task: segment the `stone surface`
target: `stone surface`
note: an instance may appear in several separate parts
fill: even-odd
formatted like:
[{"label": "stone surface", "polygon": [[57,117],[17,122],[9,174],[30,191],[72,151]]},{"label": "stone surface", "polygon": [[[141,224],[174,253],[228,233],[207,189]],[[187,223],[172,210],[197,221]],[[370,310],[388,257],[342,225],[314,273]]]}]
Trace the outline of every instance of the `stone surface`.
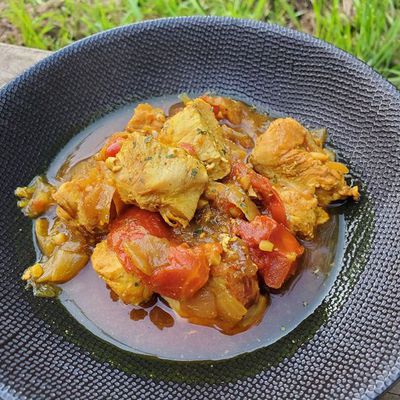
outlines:
[{"label": "stone surface", "polygon": [[51,53],[51,52],[40,50],[5,44],[0,43],[0,86],[2,86],[29,67]]}]

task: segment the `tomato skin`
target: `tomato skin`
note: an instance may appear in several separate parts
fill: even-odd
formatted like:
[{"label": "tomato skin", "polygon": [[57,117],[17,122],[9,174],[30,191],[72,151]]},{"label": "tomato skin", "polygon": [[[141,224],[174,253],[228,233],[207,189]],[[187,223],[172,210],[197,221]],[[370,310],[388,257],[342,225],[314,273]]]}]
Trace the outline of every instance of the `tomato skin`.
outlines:
[{"label": "tomato skin", "polygon": [[212,105],[213,111],[216,118],[218,118],[218,115],[220,111],[220,107],[217,105]]},{"label": "tomato skin", "polygon": [[278,224],[271,234],[269,240],[274,243],[281,253],[286,255],[290,255],[294,253],[297,256],[303,255],[304,249],[297,240],[295,236],[282,224]]},{"label": "tomato skin", "polygon": [[241,161],[237,161],[232,167],[232,175],[238,179],[248,176],[250,179],[250,183],[254,190],[261,199],[265,207],[270,213],[274,220],[286,226],[287,226],[287,219],[284,205],[278,194],[267,178],[257,173],[249,168]]},{"label": "tomato skin", "polygon": [[133,239],[140,237],[147,233],[160,238],[171,238],[172,236],[170,228],[165,221],[164,221],[159,213],[140,209],[141,208],[133,206],[126,211],[111,223],[110,232],[113,235],[118,232],[122,233],[126,236],[125,240]]},{"label": "tomato skin", "polygon": [[150,234],[157,237],[170,239],[172,235],[169,227],[158,213],[140,209],[140,208],[134,206],[130,208],[111,223],[110,227],[110,231],[107,237],[108,244],[117,254],[125,268],[128,272],[137,271],[137,270],[127,255],[124,249],[124,242],[142,238],[145,234]]},{"label": "tomato skin", "polygon": [[111,223],[110,230],[108,237],[109,244],[113,247],[118,246],[118,243],[125,240],[132,240],[143,237],[146,233],[161,238],[171,238],[172,236],[171,231],[169,227],[162,218],[159,213],[148,211],[134,206],[131,207]]},{"label": "tomato skin", "polygon": [[293,253],[300,256],[304,250],[295,237],[283,224],[280,224],[271,218],[265,215],[261,215],[256,217],[253,221],[249,222],[242,220],[235,220],[234,232],[246,242],[249,246],[258,248],[259,244],[262,240],[270,240],[274,245],[276,250],[285,255],[289,255]]},{"label": "tomato skin", "polygon": [[168,258],[170,264],[158,269],[153,273],[152,280],[152,286],[153,290],[162,295],[176,299],[184,299],[190,297],[205,285],[208,280],[210,270],[206,255],[204,251],[201,247],[189,248],[187,245],[171,246]]},{"label": "tomato skin", "polygon": [[[296,259],[303,253],[304,249],[299,243],[295,237],[283,224],[279,224],[269,217],[265,216],[258,216],[251,222],[240,220],[236,221],[234,228],[234,232],[246,242],[249,247],[250,254],[254,263],[257,265],[260,274],[264,279],[266,285],[275,289],[279,289],[290,276],[294,273],[296,265]],[[273,243],[274,247],[273,251],[263,251],[259,249],[259,245],[262,240],[267,240]]]}]

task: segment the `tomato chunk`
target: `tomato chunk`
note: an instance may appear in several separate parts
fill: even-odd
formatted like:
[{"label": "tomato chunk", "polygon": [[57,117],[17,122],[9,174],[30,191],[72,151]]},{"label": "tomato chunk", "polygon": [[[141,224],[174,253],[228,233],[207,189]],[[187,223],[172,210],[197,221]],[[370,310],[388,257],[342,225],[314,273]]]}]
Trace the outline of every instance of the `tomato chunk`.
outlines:
[{"label": "tomato chunk", "polygon": [[235,178],[240,180],[247,176],[250,180],[250,183],[254,190],[261,199],[265,207],[270,213],[273,219],[287,227],[287,219],[284,205],[278,194],[267,178],[257,173],[249,168],[241,161],[237,161],[232,167],[232,174]]},{"label": "tomato chunk", "polygon": [[115,157],[116,155],[120,150],[122,146],[120,142],[116,141],[109,145],[106,150],[106,157]]},{"label": "tomato chunk", "polygon": [[213,111],[216,118],[218,118],[218,116],[220,111],[220,107],[217,105],[212,105]]},{"label": "tomato chunk", "polygon": [[109,246],[115,251],[128,272],[136,271],[135,267],[127,255],[124,249],[124,242],[131,241],[142,238],[144,235],[149,234],[162,238],[170,238],[171,234],[169,226],[165,223],[160,214],[141,209],[137,207],[132,207],[112,222],[107,239]]},{"label": "tomato chunk", "polygon": [[106,148],[105,153],[106,158],[111,157],[115,157],[121,149],[123,143],[125,139],[121,136],[117,136],[115,137],[110,138],[109,143],[108,143]]},{"label": "tomato chunk", "polygon": [[190,248],[186,245],[180,245],[175,247],[170,248],[168,259],[169,265],[158,269],[154,272],[151,280],[153,290],[163,295],[176,299],[184,299],[190,297],[206,284],[209,276],[209,266],[206,254],[201,247]]},{"label": "tomato chunk", "polygon": [[286,255],[293,256],[293,255],[300,256],[304,251],[304,249],[297,240],[295,236],[284,226],[282,224],[278,224],[271,234],[269,240],[274,243],[281,253]]},{"label": "tomato chunk", "polygon": [[[281,287],[288,278],[294,273],[296,265],[297,258],[303,253],[304,249],[299,243],[293,234],[282,224],[278,223],[269,217],[265,216],[257,216],[251,223],[243,220],[237,220],[234,226],[234,232],[248,244],[251,256],[267,286],[277,289]],[[272,251],[264,251],[259,248],[261,241],[270,241],[273,245]]]},{"label": "tomato chunk", "polygon": [[296,263],[290,260],[284,255],[277,251],[269,252],[265,252],[256,248],[250,248],[250,254],[253,260],[258,267],[259,272],[267,286],[274,289],[278,289],[294,274]]},{"label": "tomato chunk", "polygon": [[235,233],[241,237],[249,246],[254,247],[258,247],[261,240],[269,240],[271,234],[276,228],[278,224],[277,222],[267,216],[258,216],[250,223],[243,220],[237,220],[235,226]]},{"label": "tomato chunk", "polygon": [[[211,248],[209,243],[191,248],[186,244],[179,244],[173,236],[169,227],[158,213],[143,210],[136,207],[132,207],[113,222],[108,237],[108,244],[117,254],[125,269],[129,272],[134,272],[154,291],[162,295],[177,299],[184,299],[191,296],[208,282],[210,266],[209,255],[214,252],[221,253],[223,248],[217,244]],[[136,242],[146,259],[145,263],[150,264],[150,271],[144,272],[132,259],[132,255],[128,254],[125,245],[130,242]],[[167,240],[162,241],[158,252],[156,246],[151,247],[153,237]],[[149,249],[156,252],[161,254],[148,254]],[[151,243],[147,248],[145,242]]]},{"label": "tomato chunk", "polygon": [[131,207],[111,223],[108,239],[109,243],[112,247],[117,247],[123,240],[133,240],[142,237],[146,234],[150,234],[162,238],[171,238],[172,235],[169,227],[162,218],[159,213],[144,210],[137,207]]}]

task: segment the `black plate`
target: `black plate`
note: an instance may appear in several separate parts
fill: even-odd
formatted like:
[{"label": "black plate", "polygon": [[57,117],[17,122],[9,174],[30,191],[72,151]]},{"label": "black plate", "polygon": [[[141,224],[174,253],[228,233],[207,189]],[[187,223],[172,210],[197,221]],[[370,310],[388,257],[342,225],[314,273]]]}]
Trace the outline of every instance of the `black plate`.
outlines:
[{"label": "black plate", "polygon": [[[400,93],[370,68],[346,53],[309,36],[275,26],[245,20],[194,17],[151,21],[112,30],[75,43],[42,61],[0,91],[0,128],[2,188],[0,243],[1,248],[0,313],[0,392],[6,399],[79,399],[186,398],[197,399],[314,398],[318,399],[375,397],[400,376],[400,300],[399,245]],[[346,252],[341,272],[328,296],[317,310],[293,332],[267,348],[223,362],[179,363],[145,358],[114,348],[86,331],[55,301],[35,299],[25,291],[19,277],[25,266],[34,260],[29,223],[16,208],[13,191],[17,184],[27,184],[34,174],[42,173],[59,149],[77,132],[95,119],[126,103],[139,99],[188,91],[202,92],[208,90],[235,97],[281,114],[290,113],[308,126],[328,126],[331,140],[362,186],[362,202],[347,210]]]}]

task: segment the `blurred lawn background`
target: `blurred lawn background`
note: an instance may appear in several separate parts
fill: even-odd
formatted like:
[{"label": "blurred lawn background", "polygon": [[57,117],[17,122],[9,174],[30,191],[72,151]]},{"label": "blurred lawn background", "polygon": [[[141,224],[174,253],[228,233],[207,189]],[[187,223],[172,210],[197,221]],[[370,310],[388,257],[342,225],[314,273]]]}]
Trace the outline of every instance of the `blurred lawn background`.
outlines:
[{"label": "blurred lawn background", "polygon": [[332,43],[362,59],[390,80],[395,86],[400,87],[400,0],[229,0],[85,0],[61,0],[0,0],[0,42],[3,42],[50,50],[55,50],[91,34],[117,26],[151,18],[193,15],[213,15],[255,19],[291,27],[311,34]]}]

